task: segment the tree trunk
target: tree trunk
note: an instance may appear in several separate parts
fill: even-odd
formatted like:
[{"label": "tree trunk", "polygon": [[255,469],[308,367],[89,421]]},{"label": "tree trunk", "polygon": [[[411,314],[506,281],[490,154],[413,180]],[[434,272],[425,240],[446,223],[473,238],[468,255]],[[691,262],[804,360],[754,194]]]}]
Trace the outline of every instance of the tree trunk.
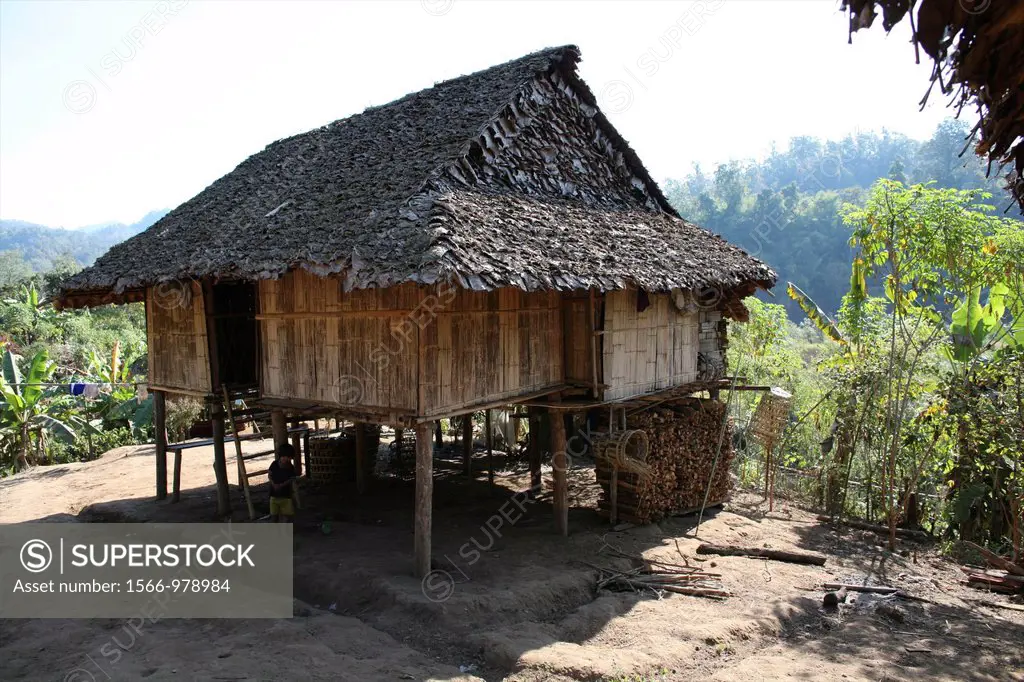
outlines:
[{"label": "tree trunk", "polygon": [[29,436],[28,424],[23,424],[21,430],[20,448],[17,460],[18,468],[20,470],[27,469],[29,465],[28,458]]}]

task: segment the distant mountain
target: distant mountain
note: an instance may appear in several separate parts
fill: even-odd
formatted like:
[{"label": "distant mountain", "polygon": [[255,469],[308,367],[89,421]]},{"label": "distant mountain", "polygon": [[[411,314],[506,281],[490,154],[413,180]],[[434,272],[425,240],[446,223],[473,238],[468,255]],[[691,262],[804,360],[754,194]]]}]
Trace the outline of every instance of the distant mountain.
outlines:
[{"label": "distant mountain", "polygon": [[88,265],[114,245],[148,228],[169,212],[165,209],[151,212],[133,224],[115,223],[98,224],[77,229],[54,228],[17,220],[0,220],[0,252],[11,251],[20,252],[25,262],[35,271],[49,270],[55,258],[65,255],[70,255],[83,266]]}]

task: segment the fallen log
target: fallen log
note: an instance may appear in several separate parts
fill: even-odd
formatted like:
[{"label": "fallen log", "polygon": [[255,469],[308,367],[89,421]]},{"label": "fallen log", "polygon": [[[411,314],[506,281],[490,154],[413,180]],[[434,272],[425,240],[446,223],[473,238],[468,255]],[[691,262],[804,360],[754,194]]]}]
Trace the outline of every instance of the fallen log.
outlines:
[{"label": "fallen log", "polygon": [[993,566],[1006,571],[1011,574],[1019,576],[1024,576],[1024,567],[1018,565],[979,545],[970,541],[963,541],[966,545],[978,552]]},{"label": "fallen log", "polygon": [[898,588],[883,586],[872,586],[851,584],[835,583],[822,583],[825,590],[845,590],[853,592],[870,593],[887,595],[890,594],[903,594],[902,590]]},{"label": "fallen log", "polygon": [[893,595],[905,599],[924,603],[937,604],[933,600],[909,594],[901,589],[884,586],[872,586],[851,584],[835,583],[823,583],[823,588],[827,590],[838,590],[844,588],[851,592],[871,593],[885,595]]},{"label": "fallen log", "polygon": [[768,559],[792,563],[821,566],[825,564],[826,558],[821,556],[805,553],[757,548],[746,548],[734,546],[720,546],[704,543],[697,548],[697,554],[715,554],[725,556],[743,556]]},{"label": "fallen log", "polygon": [[[850,519],[839,520],[825,515],[818,515],[817,520],[824,523],[838,523],[852,527],[857,529],[869,531],[884,535],[888,535],[890,531],[888,526],[876,524]],[[932,538],[925,531],[905,528],[896,528],[896,536],[906,539],[925,540],[929,540]]]}]

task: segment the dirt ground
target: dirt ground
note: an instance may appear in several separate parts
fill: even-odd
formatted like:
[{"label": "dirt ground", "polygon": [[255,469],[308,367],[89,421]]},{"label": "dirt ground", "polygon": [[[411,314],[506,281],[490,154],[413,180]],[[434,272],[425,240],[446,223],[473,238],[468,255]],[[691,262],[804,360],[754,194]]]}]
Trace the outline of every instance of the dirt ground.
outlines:
[{"label": "dirt ground", "polygon": [[[887,553],[874,534],[818,524],[812,514],[780,502],[769,515],[759,497],[740,493],[722,509],[708,512],[695,538],[696,517],[672,518],[655,525],[612,532],[593,509],[597,493],[592,470],[583,465],[573,471],[569,539],[554,535],[550,502],[543,497],[500,525],[494,520],[528,484],[525,471],[503,471],[491,487],[484,472],[467,481],[454,452],[436,462],[433,536],[436,579],[427,584],[411,577],[413,486],[408,477],[381,476],[363,498],[350,489],[306,486],[295,528],[295,616],[286,620],[162,620],[140,626],[120,620],[0,620],[0,678],[76,682],[115,680],[506,680],[513,682],[728,680],[1024,680],[1024,612],[985,607],[976,600],[1007,601],[1004,597],[961,587],[959,566],[939,556],[934,547],[903,544],[902,553]],[[187,450],[181,503],[155,502],[152,447],[113,450],[94,462],[40,468],[0,481],[0,522],[216,521],[211,450]],[[593,565],[626,567],[629,561],[611,556],[610,550],[714,569],[733,596],[721,602],[675,594],[663,596],[596,591]],[[700,541],[819,552],[829,557],[823,567],[729,557],[700,557],[694,552]],[[820,605],[824,580],[893,585],[930,602],[860,596],[857,603],[829,612]],[[234,518],[241,522],[245,502],[232,486]],[[265,511],[267,494],[261,485],[256,495]],[[247,451],[265,450],[266,444],[246,442]]]}]

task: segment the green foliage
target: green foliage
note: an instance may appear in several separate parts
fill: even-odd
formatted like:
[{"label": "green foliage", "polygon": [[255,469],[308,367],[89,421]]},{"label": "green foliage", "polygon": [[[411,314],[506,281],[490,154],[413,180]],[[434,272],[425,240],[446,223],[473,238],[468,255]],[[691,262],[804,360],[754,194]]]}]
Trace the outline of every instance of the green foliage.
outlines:
[{"label": "green foliage", "polygon": [[[716,232],[774,267],[783,281],[793,281],[829,315],[834,315],[850,287],[847,281],[853,254],[840,210],[845,203],[863,204],[869,196],[869,190],[879,178],[890,178],[904,184],[934,181],[937,187],[959,189],[982,189],[991,192],[997,204],[1009,201],[996,178],[986,180],[984,163],[971,153],[960,156],[968,130],[963,122],[943,121],[930,140],[922,143],[894,133],[861,133],[836,141],[822,141],[807,137],[793,139],[787,152],[774,151],[761,161],[732,162],[719,166],[709,175],[698,166],[682,180],[670,180],[665,187],[667,197],[683,216]],[[804,316],[795,300],[782,301],[793,320]],[[873,285],[868,275],[863,283]]]},{"label": "green foliage", "polygon": [[790,298],[796,301],[807,317],[822,333],[838,343],[845,345],[847,341],[833,320],[806,294],[790,281],[787,285],[787,292]]},{"label": "green foliage", "polygon": [[[152,430],[152,399],[138,403],[135,389],[136,371],[145,371],[145,333],[144,308],[139,304],[106,307],[89,310],[56,311],[46,301],[64,279],[79,267],[69,259],[58,258],[54,271],[27,275],[22,270],[16,281],[7,280],[0,306],[0,347],[3,351],[3,373],[0,409],[0,470],[6,472],[35,463],[85,456],[104,442],[104,432],[129,433],[135,441],[147,438]],[[108,387],[95,400],[71,397],[64,386],[72,382],[102,383]]]},{"label": "green foliage", "polygon": [[204,411],[204,405],[198,400],[188,396],[177,398],[168,402],[167,407],[166,424],[170,441],[176,442],[187,439],[189,429],[202,418]]}]

